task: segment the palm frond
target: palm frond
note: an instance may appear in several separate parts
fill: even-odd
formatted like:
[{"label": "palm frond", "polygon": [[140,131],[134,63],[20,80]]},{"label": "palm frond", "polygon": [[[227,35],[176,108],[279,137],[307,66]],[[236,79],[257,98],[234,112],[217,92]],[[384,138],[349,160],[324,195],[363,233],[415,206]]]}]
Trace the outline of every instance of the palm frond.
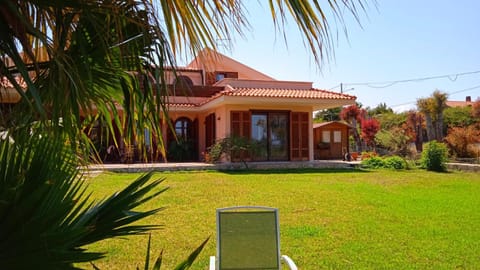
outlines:
[{"label": "palm frond", "polygon": [[0,260],[4,269],[75,269],[74,263],[91,261],[104,257],[103,253],[87,251],[84,246],[91,243],[113,237],[140,234],[152,229],[160,228],[160,225],[144,225],[132,223],[150,215],[157,213],[161,208],[144,211],[135,211],[136,207],[154,198],[167,189],[157,189],[164,179],[150,181],[152,173],[143,175],[121,191],[102,201],[96,203],[91,200],[78,170],[76,157],[70,148],[64,144],[61,138],[52,139],[48,137],[30,133],[16,136],[17,140],[13,144],[7,140],[0,141],[0,228]]},{"label": "palm frond", "polygon": [[[195,260],[201,252],[207,243],[209,239],[210,238],[207,238],[189,255],[187,259],[180,263],[175,267],[175,270],[185,270],[190,268]],[[151,236],[150,234],[147,245],[146,257],[144,265],[144,270],[149,270],[150,255],[151,247]],[[163,256],[163,250],[162,250],[156,260],[152,268],[152,270],[160,270],[161,268]],[[139,270],[138,266],[136,270]]]}]

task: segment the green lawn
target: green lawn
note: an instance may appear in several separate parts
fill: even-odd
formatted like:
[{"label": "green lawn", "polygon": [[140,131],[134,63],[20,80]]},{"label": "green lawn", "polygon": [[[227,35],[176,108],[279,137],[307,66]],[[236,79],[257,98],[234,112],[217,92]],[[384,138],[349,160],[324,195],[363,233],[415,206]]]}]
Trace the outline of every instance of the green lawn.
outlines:
[{"label": "green lawn", "polygon": [[[144,223],[163,224],[164,228],[152,233],[152,248],[155,254],[164,249],[164,269],[172,269],[175,264],[183,259],[210,235],[210,241],[192,269],[208,269],[208,256],[215,254],[215,208],[237,205],[265,205],[279,208],[280,214],[282,253],[290,256],[301,269],[480,269],[480,174],[456,172],[448,173],[436,173],[417,170],[407,171],[337,171],[293,170],[291,171],[239,172],[181,172],[161,173],[155,176],[167,178],[164,185],[171,188],[146,207],[167,207],[161,213],[144,221]],[[107,240],[90,248],[109,252],[108,258],[96,263],[101,269],[134,269],[143,263],[148,236],[137,236],[126,239]],[[95,198],[102,198],[125,186],[139,174],[104,174],[87,181]]]}]

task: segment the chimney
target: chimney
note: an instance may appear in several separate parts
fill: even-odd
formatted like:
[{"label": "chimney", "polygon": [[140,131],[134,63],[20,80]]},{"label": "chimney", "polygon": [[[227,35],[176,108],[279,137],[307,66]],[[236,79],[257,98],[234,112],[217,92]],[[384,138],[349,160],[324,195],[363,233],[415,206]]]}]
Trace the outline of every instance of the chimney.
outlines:
[{"label": "chimney", "polygon": [[471,96],[466,96],[466,102],[471,102]]}]

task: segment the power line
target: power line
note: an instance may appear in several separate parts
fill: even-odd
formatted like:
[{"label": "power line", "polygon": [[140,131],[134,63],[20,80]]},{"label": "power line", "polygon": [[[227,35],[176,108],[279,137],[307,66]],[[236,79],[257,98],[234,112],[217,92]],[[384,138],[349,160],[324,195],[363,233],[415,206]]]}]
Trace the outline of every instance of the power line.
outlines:
[{"label": "power line", "polygon": [[[476,86],[471,87],[455,91],[451,92],[446,92],[447,95],[455,94],[468,91],[474,90],[480,88],[480,85],[476,85]],[[416,103],[416,101],[412,101],[410,102],[404,103],[391,106],[392,108],[394,107],[398,107],[402,106]]]},{"label": "power line", "polygon": [[339,87],[343,84],[343,86],[366,86],[372,88],[387,88],[399,83],[416,82],[438,79],[448,78],[452,82],[456,81],[459,77],[468,75],[479,74],[480,70],[476,70],[478,71],[474,71],[459,73],[442,75],[423,77],[418,78],[406,79],[390,81],[365,82],[343,83],[329,89],[330,91]]}]

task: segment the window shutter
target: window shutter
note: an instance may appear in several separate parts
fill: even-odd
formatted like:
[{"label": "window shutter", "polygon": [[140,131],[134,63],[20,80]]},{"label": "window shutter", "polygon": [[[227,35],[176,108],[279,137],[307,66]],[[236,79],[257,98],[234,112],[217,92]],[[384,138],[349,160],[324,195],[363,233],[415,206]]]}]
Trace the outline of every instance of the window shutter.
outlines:
[{"label": "window shutter", "polygon": [[232,111],[231,114],[231,135],[233,136],[237,136],[241,137],[250,138],[250,112],[248,111]]},{"label": "window shutter", "polygon": [[309,160],[309,113],[305,112],[292,112],[291,115],[291,129],[290,127],[291,133],[291,161]]},{"label": "window shutter", "polygon": [[[231,111],[231,136],[235,136],[250,139],[251,135],[251,116],[249,111]],[[236,153],[231,155],[232,161],[236,161],[247,160],[250,158],[250,154],[245,151],[241,151],[240,153]]]},{"label": "window shutter", "polygon": [[215,113],[211,113],[206,117],[205,122],[206,133],[205,138],[205,145],[206,149],[207,149],[215,143],[216,137],[215,139],[216,133],[216,125],[215,118],[216,120]]},{"label": "window shutter", "polygon": [[238,78],[238,72],[226,72],[226,78]]}]

